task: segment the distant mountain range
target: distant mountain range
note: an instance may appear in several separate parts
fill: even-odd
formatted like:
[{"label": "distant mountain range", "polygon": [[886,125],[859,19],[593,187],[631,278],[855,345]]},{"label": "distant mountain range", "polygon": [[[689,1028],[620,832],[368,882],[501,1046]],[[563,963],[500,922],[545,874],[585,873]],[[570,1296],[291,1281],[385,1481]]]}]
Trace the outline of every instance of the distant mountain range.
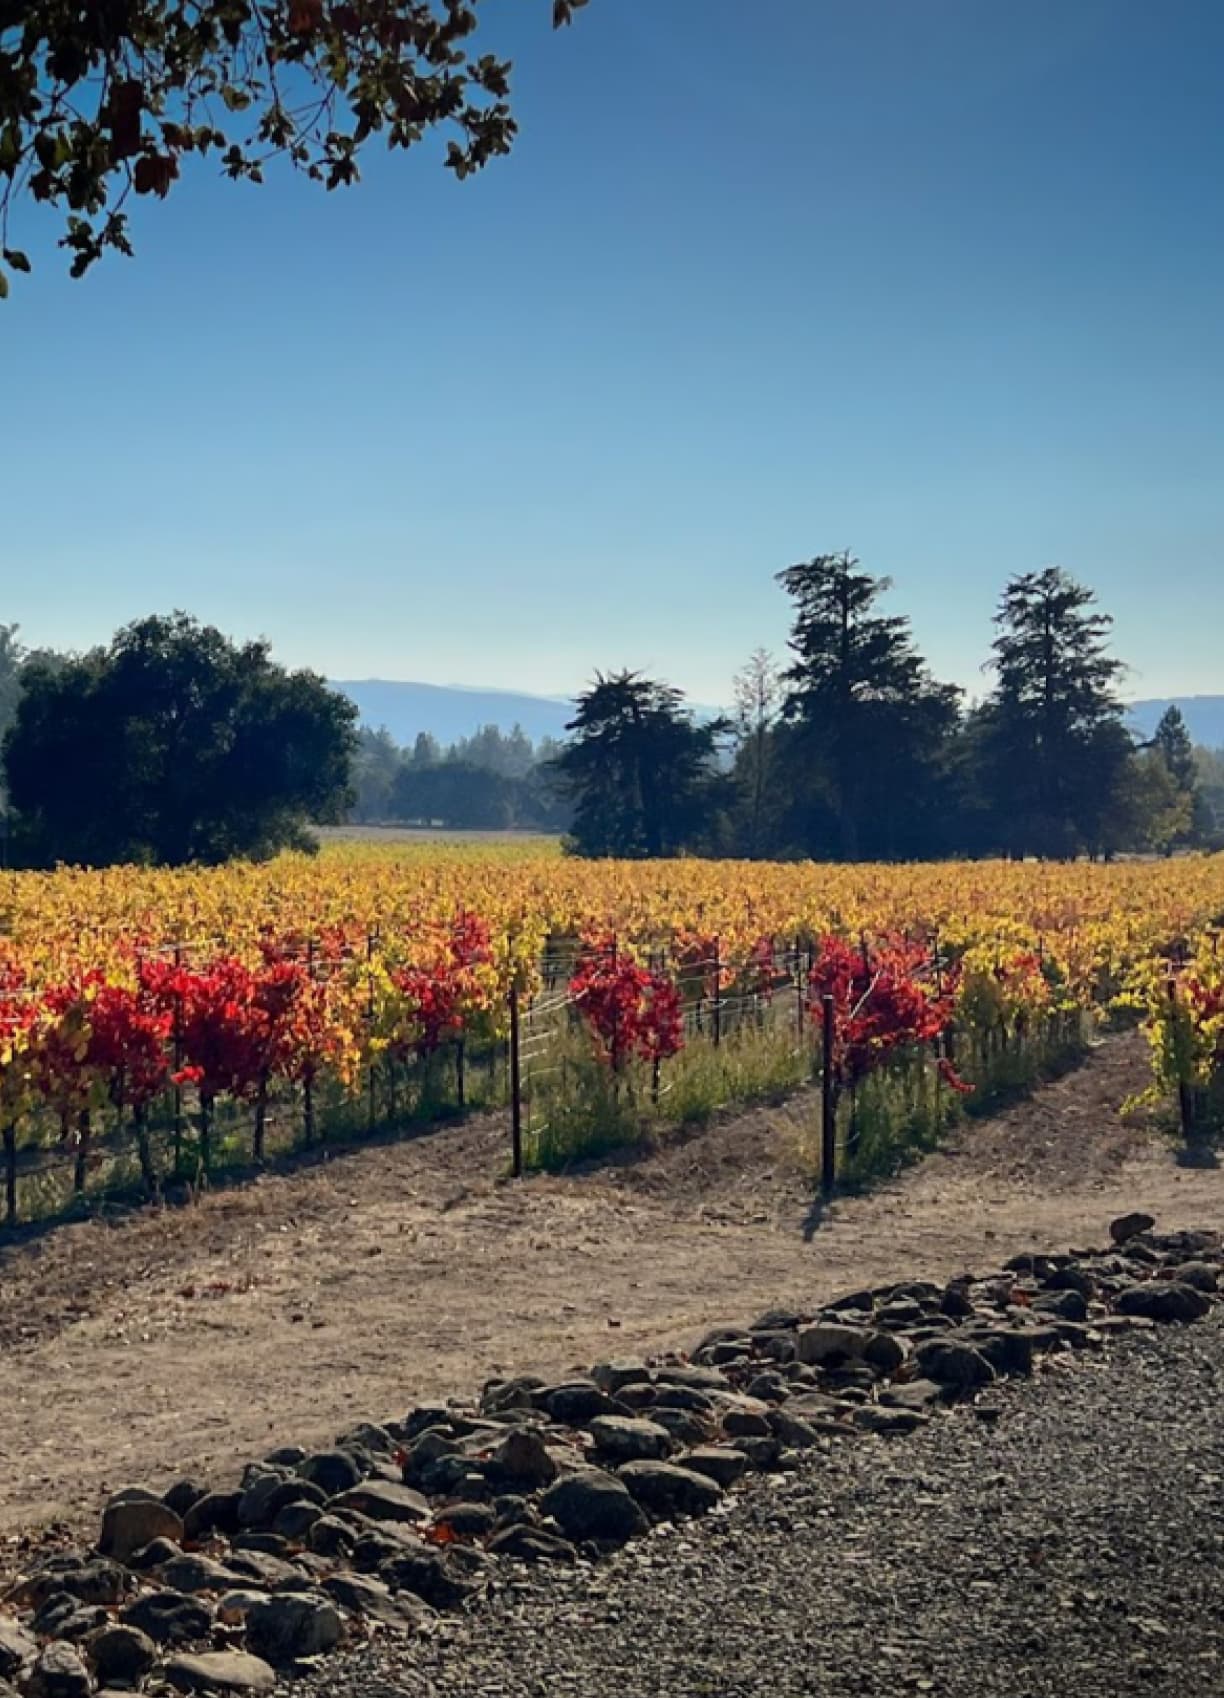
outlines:
[{"label": "distant mountain range", "polygon": [[444,745],[474,734],[481,726],[493,724],[508,733],[517,722],[534,742],[546,736],[560,738],[573,711],[570,701],[510,691],[371,679],[358,681],[332,681],[334,686],[357,704],[363,724],[376,729],[384,725],[398,743],[410,745],[421,731],[430,734]]},{"label": "distant mountain range", "polygon": [[1128,720],[1141,736],[1150,736],[1160,718],[1170,706],[1177,706],[1181,712],[1193,742],[1209,748],[1224,748],[1224,695],[1201,695],[1168,699],[1154,699],[1135,702],[1128,708]]},{"label": "distant mountain range", "polygon": [[[357,703],[363,723],[374,728],[385,726],[398,743],[410,745],[420,731],[428,732],[444,745],[471,735],[483,725],[494,724],[508,732],[517,722],[534,742],[545,736],[560,738],[573,711],[572,703],[564,699],[480,687],[448,686],[373,679],[356,681],[333,681],[335,687]],[[1163,712],[1171,705],[1179,706],[1194,741],[1212,748],[1224,747],[1224,695],[1205,695],[1168,699],[1151,699],[1134,702],[1128,709],[1128,720],[1140,736],[1150,736]]]}]

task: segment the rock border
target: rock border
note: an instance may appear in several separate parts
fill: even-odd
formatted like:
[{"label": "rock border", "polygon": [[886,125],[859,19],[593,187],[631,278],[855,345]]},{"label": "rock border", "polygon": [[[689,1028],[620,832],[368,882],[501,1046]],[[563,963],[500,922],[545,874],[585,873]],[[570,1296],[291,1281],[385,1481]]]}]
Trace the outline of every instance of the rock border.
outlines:
[{"label": "rock border", "polygon": [[1060,1353],[1104,1348],[1118,1334],[1207,1316],[1224,1275],[1224,1245],[1216,1232],[1157,1233],[1152,1217],[1133,1213],[1110,1224],[1111,1248],[1014,1257],[1000,1269],[939,1284],[916,1279],[854,1292],[814,1310],[771,1309],[748,1326],[714,1328],[691,1353],[601,1362],[585,1377],[550,1383],[532,1375],[490,1381],[476,1401],[419,1405],[398,1422],[356,1424],[324,1452],[286,1446],[245,1467],[239,1487],[223,1492],[183,1479],[162,1494],[134,1485],[114,1494],[105,1508],[97,1549],[56,1551],[21,1574],[0,1603],[0,1698],[91,1698],[97,1690],[268,1693],[280,1677],[369,1632],[428,1632],[440,1611],[470,1606],[511,1567],[596,1560],[658,1524],[708,1514],[748,1471],[793,1468],[800,1453],[905,1436],[956,1404],[985,1421],[999,1416],[990,1388]]}]

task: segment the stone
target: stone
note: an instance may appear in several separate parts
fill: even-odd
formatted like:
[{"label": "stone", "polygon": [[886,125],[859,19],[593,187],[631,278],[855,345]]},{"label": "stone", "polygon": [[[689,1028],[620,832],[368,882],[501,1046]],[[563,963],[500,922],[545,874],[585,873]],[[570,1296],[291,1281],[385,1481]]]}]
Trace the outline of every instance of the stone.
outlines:
[{"label": "stone", "polygon": [[312,1454],[298,1465],[298,1473],[301,1478],[318,1486],[328,1499],[333,1498],[357,1486],[363,1477],[362,1472],[353,1456],[347,1451],[334,1450]]},{"label": "stone", "polygon": [[751,1467],[763,1471],[775,1468],[778,1464],[782,1449],[780,1441],[771,1434],[769,1437],[743,1437],[735,1441],[734,1448],[742,1453]]},{"label": "stone", "polygon": [[83,1604],[69,1592],[57,1592],[46,1598],[30,1622],[30,1630],[41,1638],[55,1638],[70,1641],[81,1640],[108,1620],[106,1606]]},{"label": "stone", "polygon": [[265,1660],[246,1652],[232,1650],[209,1652],[197,1655],[178,1654],[168,1660],[165,1667],[166,1680],[177,1689],[184,1692],[215,1692],[245,1694],[263,1694],[271,1691],[276,1683],[276,1673]]},{"label": "stone", "polygon": [[179,1544],[183,1537],[183,1523],[179,1515],[157,1495],[141,1487],[128,1487],[111,1496],[104,1511],[98,1548],[103,1554],[113,1556],[122,1562],[156,1538],[167,1538]]},{"label": "stone", "polygon": [[314,1656],[331,1649],[339,1642],[344,1628],[335,1605],[328,1597],[314,1591],[278,1593],[260,1602],[247,1615],[247,1644],[254,1654],[275,1665],[282,1665]]},{"label": "stone", "polygon": [[819,1428],[784,1408],[778,1408],[771,1411],[768,1420],[769,1430],[786,1448],[798,1450],[813,1448],[819,1444],[821,1435]]},{"label": "stone", "polygon": [[351,1555],[359,1537],[351,1524],[334,1516],[323,1514],[309,1529],[306,1536],[307,1547],[312,1551],[330,1560],[342,1560]]},{"label": "stone", "polygon": [[559,1479],[544,1493],[539,1506],[541,1514],[554,1520],[564,1537],[576,1543],[589,1539],[610,1544],[620,1544],[645,1531],[647,1524],[641,1509],[622,1480],[596,1469],[587,1469]]},{"label": "stone", "polygon": [[379,1576],[397,1591],[407,1591],[439,1610],[459,1606],[480,1591],[488,1575],[490,1558],[470,1546],[454,1545],[441,1549],[422,1545],[417,1550],[406,1550],[382,1565]]},{"label": "stone", "polygon": [[396,1441],[385,1427],[371,1422],[361,1422],[347,1432],[338,1436],[336,1446],[340,1451],[362,1450],[375,1457],[390,1457],[396,1449]]},{"label": "stone", "polygon": [[695,1516],[707,1513],[717,1505],[722,1495],[722,1488],[709,1475],[667,1462],[635,1461],[620,1468],[618,1476],[637,1502],[655,1516],[669,1519],[677,1515]]},{"label": "stone", "polygon": [[302,1490],[320,1490],[309,1483],[282,1470],[268,1468],[252,1476],[244,1489],[238,1505],[238,1522],[243,1529],[269,1527],[276,1510],[270,1507],[274,1494],[281,1492],[288,1483]]},{"label": "stone", "polygon": [[162,1566],[157,1577],[163,1588],[186,1594],[224,1591],[232,1588],[243,1578],[226,1565],[200,1554],[184,1553]]},{"label": "stone", "polygon": [[386,1583],[371,1576],[352,1574],[334,1574],[322,1580],[320,1590],[341,1608],[391,1627],[403,1628],[414,1627],[431,1618],[434,1612],[423,1600],[410,1592],[393,1593]]},{"label": "stone", "polygon": [[207,1638],[211,1632],[213,1621],[212,1611],[200,1599],[172,1591],[160,1591],[141,1595],[121,1611],[120,1619],[124,1623],[138,1628],[158,1644],[175,1646],[190,1644]]},{"label": "stone", "polygon": [[593,1380],[578,1380],[542,1389],[534,1395],[536,1406],[543,1408],[552,1419],[566,1425],[583,1426],[598,1415],[625,1413]]},{"label": "stone", "polygon": [[748,1467],[748,1459],[742,1450],[731,1446],[703,1445],[688,1451],[680,1460],[686,1469],[705,1475],[724,1489],[733,1485],[742,1477]]},{"label": "stone", "polygon": [[492,1532],[497,1522],[497,1513],[491,1504],[463,1501],[445,1506],[435,1517],[436,1525],[447,1527],[457,1535],[467,1537],[482,1537]]},{"label": "stone", "polygon": [[1055,1269],[1045,1282],[1045,1290],[1050,1291],[1076,1291],[1086,1299],[1091,1299],[1095,1293],[1096,1281],[1081,1268],[1069,1264]]},{"label": "stone", "polygon": [[876,1332],[869,1337],[863,1351],[863,1358],[873,1369],[884,1375],[893,1375],[905,1364],[909,1353],[908,1347],[901,1339],[887,1332]]},{"label": "stone", "polygon": [[180,1546],[168,1539],[160,1538],[128,1556],[126,1565],[129,1569],[142,1573],[156,1569],[182,1554]]},{"label": "stone", "polygon": [[[880,1394],[881,1404],[894,1409],[914,1410],[925,1413],[940,1405],[944,1399],[943,1388],[931,1379],[918,1379],[907,1383],[883,1388]],[[869,1404],[861,1407],[870,1408]],[[862,1409],[855,1413],[862,1414]]]},{"label": "stone", "polygon": [[1215,1264],[1203,1261],[1189,1261],[1175,1267],[1173,1273],[1174,1282],[1191,1286],[1203,1292],[1214,1293],[1219,1289],[1220,1268]]},{"label": "stone", "polygon": [[1031,1310],[1034,1314],[1055,1315],[1061,1320],[1081,1323],[1087,1320],[1088,1308],[1086,1298],[1078,1289],[1047,1290],[1032,1300]]},{"label": "stone", "polygon": [[1207,1294],[1191,1285],[1174,1281],[1155,1280],[1125,1288],[1116,1298],[1116,1307],[1121,1314],[1146,1318],[1161,1323],[1195,1321],[1209,1313],[1211,1302]]},{"label": "stone", "polygon": [[853,1412],[852,1420],[856,1428],[866,1433],[889,1437],[907,1434],[926,1424],[929,1417],[916,1409],[897,1407],[886,1407],[876,1404],[864,1404]]},{"label": "stone", "polygon": [[783,1403],[790,1394],[790,1383],[783,1372],[773,1369],[759,1374],[746,1386],[745,1391],[747,1396],[772,1404]]},{"label": "stone", "polygon": [[527,1429],[515,1429],[510,1432],[491,1457],[492,1467],[498,1478],[529,1488],[547,1487],[557,1478],[558,1468],[538,1433]]},{"label": "stone", "polygon": [[680,1363],[664,1363],[655,1370],[656,1382],[661,1385],[684,1386],[692,1389],[715,1393],[731,1391],[733,1385],[726,1375],[717,1369]]},{"label": "stone", "polygon": [[501,1529],[490,1540],[487,1548],[492,1555],[506,1557],[529,1563],[546,1562],[558,1562],[573,1563],[577,1557],[576,1549],[569,1541],[543,1529],[517,1523]]},{"label": "stone", "polygon": [[149,1636],[132,1625],[114,1624],[103,1627],[89,1638],[86,1649],[100,1684],[104,1686],[130,1688],[138,1687],[157,1659],[157,1648]]},{"label": "stone", "polygon": [[431,1516],[430,1504],[421,1493],[408,1486],[385,1481],[370,1480],[345,1491],[333,1499],[328,1507],[331,1514],[342,1508],[351,1508],[376,1521],[427,1522]]},{"label": "stone", "polygon": [[93,1683],[87,1667],[75,1647],[61,1641],[52,1641],[40,1652],[26,1681],[24,1690],[27,1698],[91,1698]]},{"label": "stone", "polygon": [[255,1553],[284,1559],[288,1557],[290,1550],[289,1542],[279,1533],[247,1530],[235,1537],[231,1542],[231,1553]]},{"label": "stone", "polygon": [[206,1493],[206,1489],[187,1477],[176,1482],[163,1494],[163,1502],[181,1519]]},{"label": "stone", "polygon": [[231,1571],[230,1583],[243,1585],[252,1582],[269,1587],[293,1586],[301,1577],[291,1562],[275,1554],[253,1549],[231,1549],[227,1566]]},{"label": "stone", "polygon": [[975,1312],[974,1306],[965,1283],[958,1281],[952,1281],[945,1287],[940,1300],[940,1311],[943,1315],[953,1319],[960,1320],[971,1318]]},{"label": "stone", "polygon": [[667,1431],[678,1446],[702,1444],[713,1435],[715,1424],[710,1418],[681,1409],[664,1406],[650,1409],[650,1420]]},{"label": "stone", "polygon": [[288,1445],[276,1448],[264,1458],[265,1463],[274,1468],[295,1470],[306,1459],[308,1452],[301,1446]]},{"label": "stone", "polygon": [[770,1424],[770,1415],[774,1412],[765,1407],[758,1410],[732,1406],[723,1415],[721,1424],[726,1436],[734,1438],[769,1437],[773,1430]]},{"label": "stone", "polygon": [[217,1601],[217,1620],[227,1625],[243,1625],[251,1608],[263,1601],[267,1594],[261,1590],[238,1588],[224,1593]]},{"label": "stone", "polygon": [[1149,1214],[1136,1211],[1118,1217],[1109,1223],[1110,1240],[1116,1245],[1122,1245],[1144,1233],[1151,1231],[1156,1225],[1156,1219]]},{"label": "stone", "polygon": [[236,1490],[231,1492],[210,1492],[193,1504],[183,1517],[184,1536],[191,1541],[201,1540],[214,1532],[231,1536],[239,1532],[238,1508],[243,1492]]},{"label": "stone", "polygon": [[0,1679],[12,1680],[19,1676],[24,1668],[35,1660],[38,1648],[35,1639],[12,1617],[0,1617]]},{"label": "stone", "polygon": [[593,1368],[591,1378],[602,1391],[609,1395],[616,1395],[627,1385],[650,1382],[650,1373],[644,1362],[639,1359],[631,1358],[602,1363]]},{"label": "stone", "polygon": [[996,1375],[1025,1378],[1033,1372],[1034,1342],[1030,1330],[1000,1329],[972,1333],[972,1344],[995,1370]]},{"label": "stone", "polygon": [[277,1513],[273,1523],[273,1532],[291,1544],[298,1544],[306,1539],[311,1528],[324,1514],[322,1507],[316,1503],[305,1500],[295,1500],[282,1506]]},{"label": "stone", "polygon": [[676,1444],[666,1428],[648,1419],[622,1416],[598,1416],[590,1422],[589,1428],[598,1458],[616,1463],[640,1460],[663,1460],[671,1454]]},{"label": "stone", "polygon": [[901,1298],[883,1304],[875,1311],[874,1320],[878,1326],[886,1328],[904,1328],[920,1323],[924,1315],[923,1306],[913,1298]]},{"label": "stone", "polygon": [[651,1418],[656,1418],[656,1412],[666,1409],[674,1409],[700,1415],[713,1416],[716,1406],[715,1401],[708,1392],[699,1388],[675,1384],[666,1384],[657,1388],[651,1408]]},{"label": "stone", "polygon": [[861,1360],[873,1335],[871,1329],[835,1322],[818,1322],[799,1331],[796,1340],[796,1354],[799,1362],[815,1366],[826,1366]]},{"label": "stone", "polygon": [[967,1343],[952,1340],[938,1339],[921,1343],[915,1352],[915,1361],[919,1375],[951,1389],[966,1390],[992,1382],[996,1376],[994,1369],[984,1355]]}]

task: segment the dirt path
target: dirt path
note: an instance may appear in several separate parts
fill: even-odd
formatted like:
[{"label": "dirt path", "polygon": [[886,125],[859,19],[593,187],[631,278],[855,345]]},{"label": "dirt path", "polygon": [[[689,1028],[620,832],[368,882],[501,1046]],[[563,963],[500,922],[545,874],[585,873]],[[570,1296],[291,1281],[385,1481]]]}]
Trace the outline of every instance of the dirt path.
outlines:
[{"label": "dirt path", "polygon": [[1169,1147],[1118,1120],[1118,1105],[1144,1084],[1146,1061],[1138,1038],[1106,1042],[1081,1069],[995,1120],[969,1128],[941,1152],[869,1197],[844,1200],[814,1221],[796,1161],[812,1104],[742,1115],[657,1156],[593,1174],[510,1185],[491,1178],[504,1164],[504,1128],[487,1121],[211,1195],[195,1208],[79,1225],[0,1253],[0,1532],[55,1518],[91,1517],[105,1491],[133,1480],[166,1482],[186,1472],[213,1478],[280,1442],[322,1442],[358,1418],[400,1415],[417,1399],[468,1391],[499,1370],[567,1370],[603,1357],[685,1343],[705,1325],[903,1274],[941,1276],[1030,1247],[1098,1241],[1112,1212],[1142,1205],[1168,1225],[1224,1226],[1224,1175],[1178,1165]]}]

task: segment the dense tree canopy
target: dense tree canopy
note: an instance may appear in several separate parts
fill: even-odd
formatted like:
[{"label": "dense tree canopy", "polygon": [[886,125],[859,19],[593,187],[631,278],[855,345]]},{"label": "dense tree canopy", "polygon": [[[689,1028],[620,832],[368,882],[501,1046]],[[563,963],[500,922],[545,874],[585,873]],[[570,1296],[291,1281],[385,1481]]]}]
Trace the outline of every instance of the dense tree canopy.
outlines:
[{"label": "dense tree canopy", "polygon": [[4,758],[19,850],[31,863],[216,862],[232,856],[262,856],[289,845],[308,845],[307,821],[337,821],[346,810],[356,708],[312,672],[288,672],[272,662],[266,643],[233,644],[217,630],[180,615],[139,621],[119,632],[110,645],[53,665],[36,661],[24,667],[17,715],[4,740]]},{"label": "dense tree canopy", "polygon": [[[356,182],[361,148],[378,135],[392,148],[410,148],[435,130],[447,138],[446,165],[461,179],[510,149],[517,129],[508,101],[510,64],[475,48],[480,0],[203,0],[167,5],[160,0],[91,0],[84,5],[55,0],[0,0],[0,248],[10,270],[29,271],[29,260],[10,235],[10,213],[27,196],[62,211],[73,275],[81,275],[107,248],[131,253],[126,207],[130,195],[166,197],[190,156],[209,157],[228,178],[259,182],[270,159],[283,158],[328,189]],[[587,0],[552,0],[554,24],[566,24]],[[0,296],[8,291],[0,269]]]},{"label": "dense tree canopy", "polygon": [[573,803],[572,845],[580,853],[600,856],[657,857],[708,844],[715,835],[716,818],[729,799],[729,784],[717,768],[718,743],[729,727],[722,720],[699,725],[685,707],[681,691],[629,671],[597,676],[593,685],[579,697],[574,718],[566,728],[573,734],[552,765]]},{"label": "dense tree canopy", "polygon": [[914,643],[908,618],[880,613],[876,605],[891,583],[862,571],[858,559],[845,553],[819,556],[778,573],[778,580],[794,602],[790,665],[782,675],[787,688],[782,710],[789,729],[780,751],[793,798],[792,830],[806,849],[847,858],[915,855],[937,846],[924,825],[923,809],[936,810],[944,745],[957,725],[959,691],[934,681]]}]

